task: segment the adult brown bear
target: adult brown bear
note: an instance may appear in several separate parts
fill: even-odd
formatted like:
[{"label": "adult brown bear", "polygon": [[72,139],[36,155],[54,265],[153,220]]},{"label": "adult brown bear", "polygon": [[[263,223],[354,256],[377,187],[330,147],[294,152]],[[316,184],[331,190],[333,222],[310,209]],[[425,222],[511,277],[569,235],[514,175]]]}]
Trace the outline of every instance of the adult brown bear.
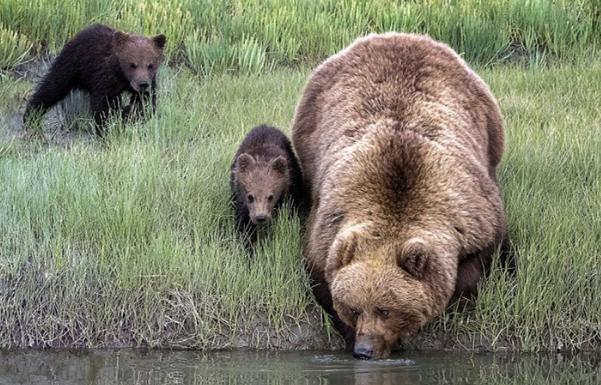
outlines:
[{"label": "adult brown bear", "polygon": [[322,64],[312,73],[297,109],[293,129],[293,140],[312,202],[304,238],[303,253],[314,284],[314,292],[318,300],[332,316],[334,324],[353,347],[356,358],[385,357],[403,338],[415,333],[425,324],[443,311],[454,299],[474,298],[479,280],[490,267],[492,256],[506,237],[506,220],[495,172],[503,151],[503,132],[502,117],[494,98],[486,85],[451,48],[426,36],[389,33],[364,37]]}]

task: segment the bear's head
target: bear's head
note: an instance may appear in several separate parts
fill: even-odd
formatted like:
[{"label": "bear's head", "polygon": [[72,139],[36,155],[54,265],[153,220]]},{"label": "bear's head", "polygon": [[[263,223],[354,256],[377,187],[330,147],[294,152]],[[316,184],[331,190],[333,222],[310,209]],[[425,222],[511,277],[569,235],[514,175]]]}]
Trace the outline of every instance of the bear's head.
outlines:
[{"label": "bear's head", "polygon": [[163,59],[163,49],[166,43],[166,37],[162,34],[149,38],[116,31],[113,36],[113,52],[117,58],[119,65],[131,88],[136,92],[144,93],[149,91],[151,86],[155,79],[157,71]]},{"label": "bear's head", "polygon": [[249,215],[251,220],[254,224],[265,223],[271,220],[274,208],[288,188],[289,180],[289,172],[286,159],[282,156],[267,160],[257,160],[252,155],[245,153],[241,153],[236,160],[236,178],[243,190],[243,199],[249,211]]},{"label": "bear's head", "polygon": [[[364,232],[356,226],[338,234],[329,251],[326,268],[326,274],[330,287],[334,308],[342,321],[355,330],[355,343],[352,354],[357,358],[366,359],[387,357],[392,349],[405,339],[417,333],[419,329],[445,308],[453,292],[456,273],[456,261],[421,237],[414,237],[404,241],[392,238],[380,239],[372,245],[360,235]],[[440,261],[448,259],[448,263],[441,264]]]}]

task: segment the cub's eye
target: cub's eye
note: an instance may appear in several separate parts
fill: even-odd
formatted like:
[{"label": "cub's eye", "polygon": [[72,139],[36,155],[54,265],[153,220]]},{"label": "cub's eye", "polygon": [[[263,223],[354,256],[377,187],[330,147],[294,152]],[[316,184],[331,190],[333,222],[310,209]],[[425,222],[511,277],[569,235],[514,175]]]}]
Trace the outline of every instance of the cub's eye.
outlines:
[{"label": "cub's eye", "polygon": [[381,308],[376,308],[375,312],[376,314],[377,315],[383,318],[387,318],[389,316],[390,312],[389,310]]},{"label": "cub's eye", "polygon": [[135,69],[137,68],[137,64],[135,63],[131,63],[129,64],[130,68]]},{"label": "cub's eye", "polygon": [[147,67],[148,69],[152,69],[153,68],[153,64],[148,64]]},{"label": "cub's eye", "polygon": [[247,199],[249,203],[253,203],[254,201],[254,196],[251,194],[250,193],[247,197]]},{"label": "cub's eye", "polygon": [[273,195],[269,195],[268,198],[267,198],[269,202],[273,201],[274,198]]},{"label": "cub's eye", "polygon": [[360,316],[361,312],[361,311],[357,309],[351,308],[350,310],[352,315],[354,319],[356,319]]}]

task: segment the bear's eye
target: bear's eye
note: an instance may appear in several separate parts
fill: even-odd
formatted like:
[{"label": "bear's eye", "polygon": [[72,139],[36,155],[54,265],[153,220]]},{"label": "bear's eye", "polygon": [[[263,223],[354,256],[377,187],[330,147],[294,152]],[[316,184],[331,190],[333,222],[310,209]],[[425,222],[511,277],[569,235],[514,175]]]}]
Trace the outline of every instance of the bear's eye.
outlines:
[{"label": "bear's eye", "polygon": [[152,69],[153,68],[153,64],[148,64],[147,67],[148,69]]},{"label": "bear's eye", "polygon": [[353,319],[357,319],[360,316],[361,312],[360,310],[353,308],[350,309]]},{"label": "bear's eye", "polygon": [[390,312],[389,310],[381,308],[376,308],[375,312],[377,316],[384,318],[386,318],[389,316]]},{"label": "bear's eye", "polygon": [[253,203],[254,201],[254,196],[251,194],[250,193],[247,197],[247,199],[249,203]]},{"label": "bear's eye", "polygon": [[273,195],[269,195],[268,198],[267,198],[269,202],[273,201],[274,198]]},{"label": "bear's eye", "polygon": [[130,68],[135,69],[137,68],[137,64],[135,63],[130,63]]}]

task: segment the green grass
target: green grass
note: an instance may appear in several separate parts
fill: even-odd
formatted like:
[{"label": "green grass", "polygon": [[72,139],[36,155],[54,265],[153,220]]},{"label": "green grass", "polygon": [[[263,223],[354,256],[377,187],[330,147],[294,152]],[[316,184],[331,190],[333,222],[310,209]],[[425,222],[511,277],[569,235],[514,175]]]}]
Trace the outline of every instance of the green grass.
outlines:
[{"label": "green grass", "polygon": [[[9,139],[0,145],[0,271],[2,296],[0,346],[58,345],[95,346],[116,341],[157,346],[225,347],[244,337],[250,346],[271,347],[289,328],[307,321],[310,299],[300,257],[298,217],[280,219],[274,229],[273,240],[253,259],[249,259],[234,235],[229,196],[229,165],[237,144],[251,125],[265,120],[286,126],[295,103],[272,103],[283,99],[292,102],[304,75],[284,73],[266,78],[222,78],[203,84],[188,74],[167,70],[163,81],[159,117],[141,125],[127,126],[104,146],[95,141],[77,140],[67,148]],[[21,82],[5,81],[0,84],[0,93],[12,99],[23,90]],[[1,104],[3,117],[16,105]],[[296,88],[286,88],[293,81]]]},{"label": "green grass", "polygon": [[498,343],[514,342],[523,350],[601,347],[601,304],[598,300],[601,290],[601,179],[601,106],[598,101],[601,97],[601,64],[597,62],[585,67],[561,67],[543,71],[514,69],[486,72],[487,77],[505,113],[507,125],[507,151],[502,165],[500,182],[503,186],[511,238],[518,252],[519,272],[515,285],[507,286],[503,280],[493,279],[481,296],[473,324],[475,332],[487,335]]},{"label": "green grass", "polygon": [[55,53],[76,33],[91,22],[103,22],[128,31],[149,34],[164,33],[168,36],[167,55],[172,63],[185,63],[197,73],[208,74],[233,71],[252,74],[277,66],[319,61],[342,48],[358,36],[371,32],[399,31],[425,33],[450,44],[470,61],[481,65],[518,60],[535,56],[540,58],[570,60],[579,55],[597,55],[601,44],[601,5],[598,0],[489,0],[416,0],[412,1],[302,0],[287,1],[239,0],[214,1],[204,0],[159,0],[151,2],[128,0],[109,2],[102,0],[4,0],[0,5],[0,69],[10,69],[29,58],[28,54]]},{"label": "green grass", "polygon": [[[305,340],[306,346],[320,347],[328,332],[318,320],[303,271],[299,248],[299,222],[295,216],[278,221],[273,235],[250,263],[235,237],[228,197],[228,171],[233,153],[247,130],[264,121],[288,129],[308,70],[280,70],[257,76],[216,76],[204,82],[187,70],[163,69],[158,115],[145,123],[122,125],[116,121],[105,145],[82,133],[65,144],[51,137],[68,135],[60,129],[61,119],[47,122],[48,145],[33,139],[18,139],[21,134],[9,117],[18,115],[19,102],[32,86],[28,80],[0,80],[0,116],[8,123],[0,128],[0,288],[0,346],[102,346],[114,344],[214,348],[243,345],[264,348],[278,346],[296,334],[290,329],[299,324],[317,332]],[[507,150],[499,173],[508,212],[510,235],[520,264],[517,278],[507,281],[496,270],[484,287],[475,311],[436,321],[425,333],[449,338],[468,347],[515,348],[523,351],[598,348],[601,340],[601,274],[601,225],[601,107],[601,61],[586,64],[541,68],[500,67],[480,71],[498,98],[507,120]]]}]

